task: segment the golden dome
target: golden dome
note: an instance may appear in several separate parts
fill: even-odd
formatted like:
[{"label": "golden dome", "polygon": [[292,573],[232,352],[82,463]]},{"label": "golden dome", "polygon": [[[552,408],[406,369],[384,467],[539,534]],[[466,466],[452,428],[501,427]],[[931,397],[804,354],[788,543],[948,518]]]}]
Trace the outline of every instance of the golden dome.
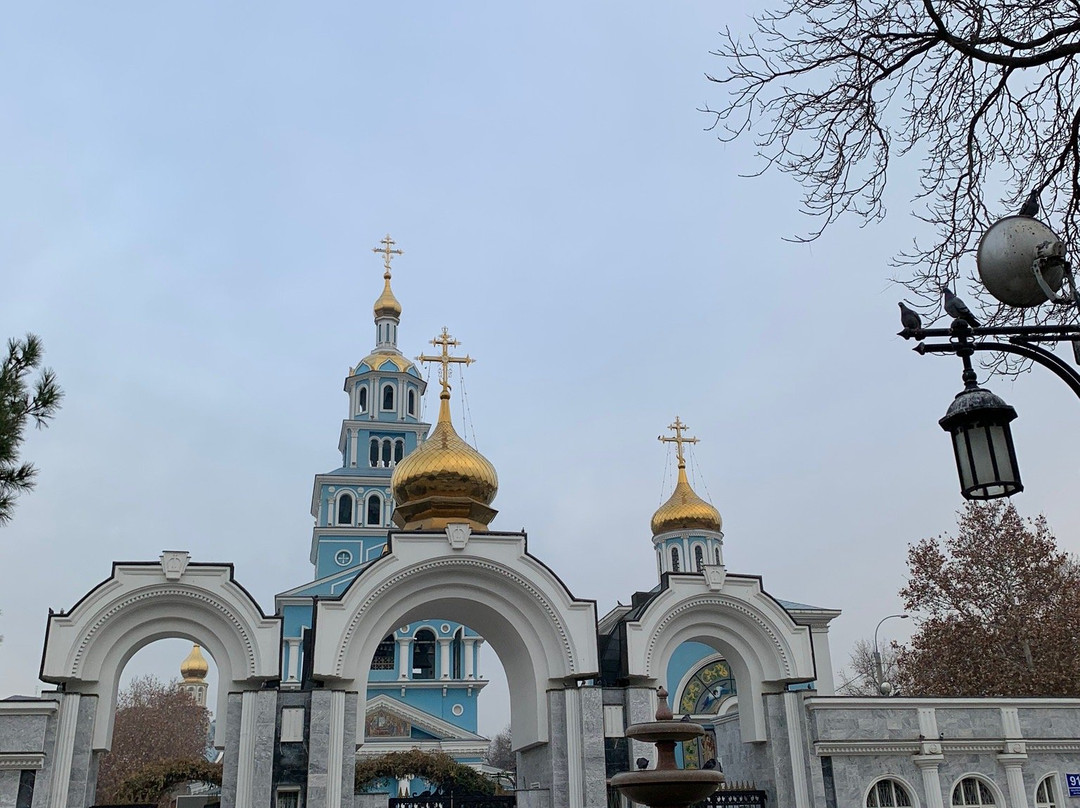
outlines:
[{"label": "golden dome", "polygon": [[442,391],[438,422],[425,442],[396,465],[390,482],[396,505],[393,516],[394,523],[405,529],[444,529],[448,523],[465,522],[480,530],[485,529],[497,512],[489,506],[497,493],[498,481],[495,469],[491,463],[457,434],[451,423],[448,385]]},{"label": "golden dome", "polygon": [[192,682],[204,680],[209,670],[208,661],[203,657],[199,644],[194,644],[192,650],[182,663],[180,669],[184,682]]},{"label": "golden dome", "polygon": [[402,311],[401,305],[393,294],[390,283],[391,275],[389,269],[384,274],[384,290],[374,305],[374,315],[376,318],[389,316],[400,318]]},{"label": "golden dome", "polygon": [[685,471],[685,464],[680,461],[676,486],[671,496],[654,514],[651,521],[651,528],[654,536],[671,531],[681,530],[702,529],[721,533],[722,521],[719,510],[699,497],[690,486]]}]

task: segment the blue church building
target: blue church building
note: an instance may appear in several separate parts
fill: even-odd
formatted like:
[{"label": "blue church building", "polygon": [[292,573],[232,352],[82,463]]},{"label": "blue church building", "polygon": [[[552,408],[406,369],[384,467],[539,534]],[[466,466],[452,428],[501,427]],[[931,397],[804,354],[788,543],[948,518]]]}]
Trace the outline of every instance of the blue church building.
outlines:
[{"label": "blue church building", "polygon": [[[395,466],[424,440],[430,427],[421,416],[426,383],[414,363],[403,355],[397,344],[402,309],[391,288],[391,260],[400,253],[388,235],[375,251],[384,255],[384,289],[374,304],[375,344],[371,352],[349,369],[343,384],[349,405],[338,436],[339,467],[315,476],[311,501],[314,524],[309,552],[315,579],[275,596],[276,608],[283,618],[282,686],[300,688],[305,681],[304,642],[313,629],[316,600],[338,597],[353,581],[366,564],[384,554],[393,516],[391,477]],[[435,619],[398,627],[379,644],[369,672],[365,734],[367,741],[359,753],[364,756],[414,748],[443,751],[464,763],[481,763],[490,742],[477,733],[477,700],[486,682],[479,673],[479,652],[484,638],[459,623]]]}]

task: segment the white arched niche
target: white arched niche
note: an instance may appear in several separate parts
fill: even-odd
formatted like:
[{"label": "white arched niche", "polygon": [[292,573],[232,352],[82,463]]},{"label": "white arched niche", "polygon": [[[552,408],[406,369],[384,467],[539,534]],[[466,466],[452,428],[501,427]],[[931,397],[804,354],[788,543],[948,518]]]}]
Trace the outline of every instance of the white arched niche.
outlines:
[{"label": "white arched niche", "polygon": [[710,575],[708,566],[705,575],[669,575],[665,587],[649,604],[638,620],[627,623],[628,672],[630,676],[667,686],[663,680],[672,656],[683,642],[700,642],[723,656],[735,677],[740,706],[739,717],[741,736],[744,742],[766,741],[763,694],[781,692],[789,685],[815,681],[815,663],[809,627],[796,624],[784,609],[761,589],[760,579],[752,576]]},{"label": "white arched niche", "polygon": [[232,578],[232,565],[189,563],[187,552],[166,552],[159,562],[114,564],[111,577],[87,593],[69,612],[50,614],[40,676],[43,681],[64,686],[65,691],[97,696],[92,748],[100,752],[110,747],[119,678],[130,657],[146,646],[160,639],[177,638],[200,644],[212,657],[218,669],[218,692],[215,699],[216,745],[223,746],[225,734],[226,702],[229,691],[256,689],[280,676],[280,618],[266,616],[247,591]]},{"label": "white arched niche", "polygon": [[[551,570],[527,553],[524,534],[471,534],[464,525],[450,525],[445,533],[395,533],[390,537],[389,552],[361,573],[338,601],[319,600],[313,676],[334,686],[359,691],[358,717],[365,715],[367,672],[379,641],[401,625],[423,619],[440,618],[466,625],[479,633],[498,656],[504,668],[511,699],[511,729],[515,749],[525,749],[548,741],[547,690],[598,676],[595,601],[576,599]],[[363,744],[364,721],[357,720],[357,744]]]}]

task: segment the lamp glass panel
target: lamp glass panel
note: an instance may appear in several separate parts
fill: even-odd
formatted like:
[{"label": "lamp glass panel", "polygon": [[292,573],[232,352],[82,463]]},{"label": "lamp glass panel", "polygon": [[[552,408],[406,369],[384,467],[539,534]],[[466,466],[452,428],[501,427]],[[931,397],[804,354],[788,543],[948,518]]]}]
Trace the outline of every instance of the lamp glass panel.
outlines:
[{"label": "lamp glass panel", "polygon": [[1014,466],[1012,460],[1012,454],[1009,449],[1011,436],[1007,425],[996,425],[989,428],[990,435],[999,470],[999,479],[1005,483],[1015,483],[1019,477],[1018,470]]},{"label": "lamp glass panel", "polygon": [[988,430],[982,427],[975,427],[968,430],[967,437],[971,453],[971,457],[973,464],[972,474],[975,484],[980,486],[996,482],[996,476],[992,446],[989,439]]},{"label": "lamp glass panel", "polygon": [[971,464],[969,458],[966,431],[962,429],[958,429],[953,433],[954,447],[961,484],[961,488],[965,491],[971,488],[974,484],[971,474]]}]

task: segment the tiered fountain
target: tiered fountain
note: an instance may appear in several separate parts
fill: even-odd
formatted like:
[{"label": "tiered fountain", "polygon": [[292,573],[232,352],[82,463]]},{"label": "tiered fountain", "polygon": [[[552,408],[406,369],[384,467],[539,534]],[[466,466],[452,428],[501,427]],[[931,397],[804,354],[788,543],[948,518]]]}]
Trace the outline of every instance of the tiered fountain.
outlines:
[{"label": "tiered fountain", "polygon": [[655,745],[657,749],[656,768],[618,773],[610,779],[610,785],[636,803],[656,808],[685,808],[712,795],[724,781],[724,775],[716,769],[687,770],[677,768],[675,757],[675,744],[705,735],[701,724],[673,720],[673,714],[667,702],[668,692],[661,686],[657,693],[659,702],[654,721],[630,725],[625,732],[626,737]]}]

